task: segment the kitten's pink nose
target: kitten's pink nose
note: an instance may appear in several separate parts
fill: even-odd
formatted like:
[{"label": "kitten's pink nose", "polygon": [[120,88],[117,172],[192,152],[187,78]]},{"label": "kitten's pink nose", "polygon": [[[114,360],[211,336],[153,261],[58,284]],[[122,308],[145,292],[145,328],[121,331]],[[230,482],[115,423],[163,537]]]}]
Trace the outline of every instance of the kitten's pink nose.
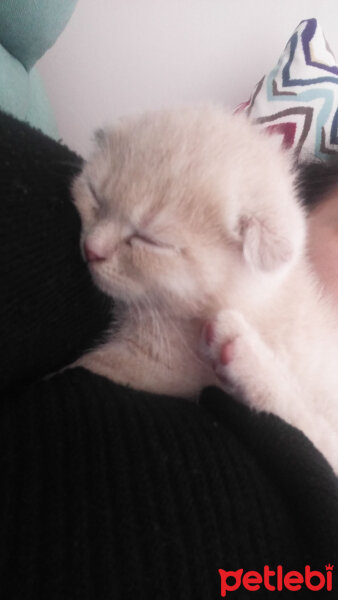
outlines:
[{"label": "kitten's pink nose", "polygon": [[88,262],[100,261],[104,260],[104,256],[103,256],[99,254],[91,248],[90,247],[86,242],[84,245],[84,251],[85,257]]}]

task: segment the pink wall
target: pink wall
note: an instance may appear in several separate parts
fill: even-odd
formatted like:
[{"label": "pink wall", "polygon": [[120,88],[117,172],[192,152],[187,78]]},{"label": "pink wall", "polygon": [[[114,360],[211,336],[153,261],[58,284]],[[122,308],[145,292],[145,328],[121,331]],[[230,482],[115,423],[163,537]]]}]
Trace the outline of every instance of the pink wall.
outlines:
[{"label": "pink wall", "polygon": [[95,129],[125,113],[174,104],[212,100],[234,106],[248,97],[254,85],[266,71],[274,65],[292,32],[303,18],[317,17],[333,50],[338,58],[338,0],[232,0],[79,0],[73,17],[55,45],[38,64],[50,97],[64,142],[85,156],[89,152],[91,133]]}]

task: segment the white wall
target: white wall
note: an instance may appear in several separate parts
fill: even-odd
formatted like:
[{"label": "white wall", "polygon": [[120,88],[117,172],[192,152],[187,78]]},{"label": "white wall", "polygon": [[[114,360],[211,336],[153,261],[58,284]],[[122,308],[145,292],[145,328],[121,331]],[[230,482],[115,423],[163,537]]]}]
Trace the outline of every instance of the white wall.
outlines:
[{"label": "white wall", "polygon": [[181,103],[214,100],[233,106],[248,98],[254,85],[266,71],[274,65],[293,31],[302,19],[314,17],[318,18],[333,52],[338,56],[338,0],[80,0],[71,20],[55,45],[37,64],[43,78],[56,115],[62,139],[72,148],[84,155],[88,154],[92,130],[120,116],[135,111]]}]

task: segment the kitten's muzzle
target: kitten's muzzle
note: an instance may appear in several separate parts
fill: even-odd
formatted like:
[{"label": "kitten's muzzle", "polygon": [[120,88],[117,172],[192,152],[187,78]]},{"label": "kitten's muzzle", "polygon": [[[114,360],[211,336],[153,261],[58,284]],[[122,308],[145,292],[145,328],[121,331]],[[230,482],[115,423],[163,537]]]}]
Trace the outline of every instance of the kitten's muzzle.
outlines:
[{"label": "kitten's muzzle", "polygon": [[83,250],[85,258],[87,262],[97,262],[105,260],[105,257],[101,255],[90,247],[87,242],[84,245]]}]

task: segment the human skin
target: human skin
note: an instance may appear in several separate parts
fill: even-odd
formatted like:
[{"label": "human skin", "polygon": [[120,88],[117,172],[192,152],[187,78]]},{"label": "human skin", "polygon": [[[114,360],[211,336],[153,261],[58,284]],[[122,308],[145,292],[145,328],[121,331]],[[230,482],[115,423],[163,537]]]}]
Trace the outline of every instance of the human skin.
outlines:
[{"label": "human skin", "polygon": [[323,199],[311,212],[309,217],[308,244],[308,250],[310,259],[316,270],[325,289],[333,298],[338,304],[338,186],[336,186],[325,195]]}]

